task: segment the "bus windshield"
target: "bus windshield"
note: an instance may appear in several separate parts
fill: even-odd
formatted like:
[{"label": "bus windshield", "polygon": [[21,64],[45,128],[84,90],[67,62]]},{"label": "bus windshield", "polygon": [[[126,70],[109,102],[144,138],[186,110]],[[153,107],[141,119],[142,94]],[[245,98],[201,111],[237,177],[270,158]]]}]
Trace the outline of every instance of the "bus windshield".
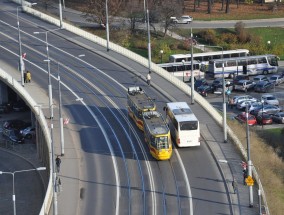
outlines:
[{"label": "bus windshield", "polygon": [[198,122],[196,121],[189,121],[187,122],[180,122],[180,130],[197,130],[198,128]]}]

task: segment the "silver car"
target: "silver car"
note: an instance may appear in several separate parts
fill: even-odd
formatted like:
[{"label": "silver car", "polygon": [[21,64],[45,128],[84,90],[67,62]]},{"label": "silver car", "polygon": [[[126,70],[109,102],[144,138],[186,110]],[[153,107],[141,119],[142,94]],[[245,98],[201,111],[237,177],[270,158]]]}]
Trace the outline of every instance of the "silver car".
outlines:
[{"label": "silver car", "polygon": [[261,96],[261,100],[265,103],[264,104],[274,105],[279,106],[279,101],[276,97],[271,94],[265,94]]},{"label": "silver car", "polygon": [[193,18],[192,17],[187,15],[182,15],[184,16],[179,17],[181,18],[171,17],[172,22],[178,24],[188,24],[193,21]]}]

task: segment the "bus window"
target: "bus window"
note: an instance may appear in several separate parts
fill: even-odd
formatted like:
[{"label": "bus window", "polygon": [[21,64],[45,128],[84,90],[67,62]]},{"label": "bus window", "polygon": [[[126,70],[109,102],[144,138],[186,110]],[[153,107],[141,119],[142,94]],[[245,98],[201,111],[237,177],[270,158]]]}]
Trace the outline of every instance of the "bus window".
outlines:
[{"label": "bus window", "polygon": [[191,121],[189,122],[180,122],[180,130],[197,130],[198,126],[198,122],[196,121]]},{"label": "bus window", "polygon": [[216,64],[215,62],[215,67],[218,68],[222,68],[222,62],[217,62]]},{"label": "bus window", "polygon": [[242,59],[238,60],[238,65],[241,66],[246,66],[247,64],[247,63],[246,59]]},{"label": "bus window", "polygon": [[278,66],[278,62],[276,57],[268,57],[268,61],[271,66]]},{"label": "bus window", "polygon": [[195,57],[194,60],[201,62],[202,62],[202,57]]},{"label": "bus window", "polygon": [[221,55],[213,55],[212,58],[215,59],[221,59],[222,58]]},{"label": "bus window", "polygon": [[264,57],[259,58],[257,59],[258,61],[258,63],[267,63],[266,58]]},{"label": "bus window", "polygon": [[249,59],[248,61],[248,65],[250,65],[257,64],[257,60],[255,59]]},{"label": "bus window", "polygon": [[[223,55],[223,58],[230,58],[232,56],[230,54],[227,54]],[[221,57],[222,59],[222,56]]]},{"label": "bus window", "polygon": [[235,60],[229,60],[228,59],[227,64],[228,67],[235,66],[237,65]]},{"label": "bus window", "polygon": [[239,54],[237,53],[232,53],[231,55],[232,59],[234,57],[239,57]]}]

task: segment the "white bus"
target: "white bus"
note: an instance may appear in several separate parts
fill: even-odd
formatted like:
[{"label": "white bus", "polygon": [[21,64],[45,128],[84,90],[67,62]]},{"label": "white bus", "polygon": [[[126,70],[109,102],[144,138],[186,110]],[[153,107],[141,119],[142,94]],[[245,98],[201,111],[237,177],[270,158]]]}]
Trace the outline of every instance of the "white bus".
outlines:
[{"label": "white bus", "polygon": [[273,73],[277,72],[278,66],[278,57],[275,55],[260,55],[256,56],[251,56],[234,58],[230,58],[215,60],[211,60],[209,63],[208,69],[208,73],[209,77],[213,78],[222,77],[223,75],[223,69],[224,71],[224,77],[228,77],[233,78],[235,74],[236,75],[246,74],[247,75],[253,75]]},{"label": "white bus", "polygon": [[166,120],[169,126],[171,133],[172,136],[178,147],[200,146],[200,129],[199,122],[187,103],[185,102],[170,102],[172,103],[167,103],[165,108],[164,109],[166,112]]},{"label": "white bus", "polygon": [[[199,61],[201,64],[208,65],[209,61],[212,60],[220,59],[225,58],[242,57],[250,55],[249,54],[249,50],[245,49],[238,49],[234,50],[224,50],[223,52],[221,51],[208,52],[198,53],[193,53],[193,60]],[[191,54],[173,54],[175,55],[170,55],[169,60],[170,63],[181,62],[183,61],[181,60],[187,61],[191,61]]]},{"label": "white bus", "polygon": [[[171,74],[175,76],[184,82],[189,82],[191,79],[191,62],[179,62],[177,63],[169,63],[157,64],[157,65],[166,70]],[[203,67],[200,62],[194,61],[193,62],[193,76],[198,79],[206,77],[205,76],[205,75]]]}]

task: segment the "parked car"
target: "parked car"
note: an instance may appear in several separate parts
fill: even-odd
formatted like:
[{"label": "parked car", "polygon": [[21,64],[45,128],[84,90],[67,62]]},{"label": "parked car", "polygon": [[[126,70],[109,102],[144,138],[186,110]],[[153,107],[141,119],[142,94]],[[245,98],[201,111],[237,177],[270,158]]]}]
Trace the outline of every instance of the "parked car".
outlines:
[{"label": "parked car", "polygon": [[256,118],[258,124],[263,125],[272,124],[273,122],[271,115],[266,113],[262,113],[264,114],[258,114]]},{"label": "parked car", "polygon": [[262,103],[258,101],[251,103],[249,107],[249,111],[248,109],[249,113],[251,111],[262,107]]},{"label": "parked car", "polygon": [[262,75],[258,75],[254,77],[253,80],[256,84],[257,83],[261,81],[268,81],[270,80],[266,77],[268,76]]},{"label": "parked car", "polygon": [[238,81],[243,80],[249,80],[249,76],[247,75],[238,75],[233,78],[233,83],[234,85],[238,83]]},{"label": "parked car", "polygon": [[[246,123],[246,114],[247,113],[243,112],[241,113],[236,116],[235,115],[235,120],[236,118],[239,122],[243,123]],[[255,125],[257,124],[256,117],[250,114],[248,114],[248,125]]]},{"label": "parked car", "polygon": [[281,75],[272,75],[271,77],[270,75],[269,81],[273,83],[275,83],[275,85],[278,85],[284,82],[284,77],[281,77]]},{"label": "parked car", "polygon": [[264,94],[261,96],[261,100],[263,100],[264,104],[267,104],[279,106],[279,101],[276,97],[271,94]]},{"label": "parked car", "polygon": [[197,92],[203,96],[206,97],[208,96],[208,93],[214,93],[214,88],[210,85],[203,85],[199,87],[198,86]]},{"label": "parked car", "polygon": [[25,128],[31,124],[21,120],[8,120],[3,123],[3,135],[4,135],[8,136],[8,132],[12,130],[18,130],[18,131],[24,128]]},{"label": "parked car", "polygon": [[274,114],[279,112],[283,110],[277,106],[271,105],[262,105],[264,106],[260,108],[258,114],[259,114],[263,113],[261,112],[269,114]]},{"label": "parked car", "polygon": [[29,108],[23,100],[20,100],[16,102],[13,104],[13,111],[18,112],[25,111],[29,109]]},{"label": "parked car", "polygon": [[30,139],[35,135],[35,128],[31,126],[29,126],[21,130],[20,131],[21,136],[25,138]]},{"label": "parked car", "polygon": [[271,115],[273,122],[277,123],[281,123],[284,124],[284,112],[279,112]]},{"label": "parked car", "polygon": [[266,81],[262,81],[258,82],[255,86],[254,90],[256,91],[254,92],[267,92],[273,89],[274,89],[274,83]]},{"label": "parked car", "polygon": [[240,102],[238,102],[236,106],[238,110],[245,110],[247,106],[250,107],[252,103],[255,103],[255,101],[251,100],[244,100]]},{"label": "parked car", "polygon": [[184,15],[178,18],[174,17],[171,17],[171,21],[176,24],[188,24],[193,21],[193,18],[191,16],[187,15]]},{"label": "parked car", "polygon": [[9,130],[6,135],[7,138],[11,141],[15,143],[22,144],[24,143],[24,137],[23,137],[20,135],[18,130],[11,129],[13,130]]},{"label": "parked car", "polygon": [[212,82],[211,86],[215,89],[220,88],[222,88],[223,84],[223,79],[221,78],[217,78]]},{"label": "parked car", "polygon": [[198,87],[202,86],[203,85],[208,85],[208,81],[207,83],[206,79],[202,78],[201,79],[197,79],[194,84],[194,88],[195,90],[199,88]]},{"label": "parked car", "polygon": [[235,90],[238,90],[246,92],[250,90],[254,89],[254,88],[256,84],[256,83],[250,80],[241,80],[237,82],[234,87]]},{"label": "parked car", "polygon": [[234,105],[238,105],[236,104],[246,100],[250,100],[255,102],[258,101],[257,99],[249,95],[238,95],[233,97],[233,101]]}]

